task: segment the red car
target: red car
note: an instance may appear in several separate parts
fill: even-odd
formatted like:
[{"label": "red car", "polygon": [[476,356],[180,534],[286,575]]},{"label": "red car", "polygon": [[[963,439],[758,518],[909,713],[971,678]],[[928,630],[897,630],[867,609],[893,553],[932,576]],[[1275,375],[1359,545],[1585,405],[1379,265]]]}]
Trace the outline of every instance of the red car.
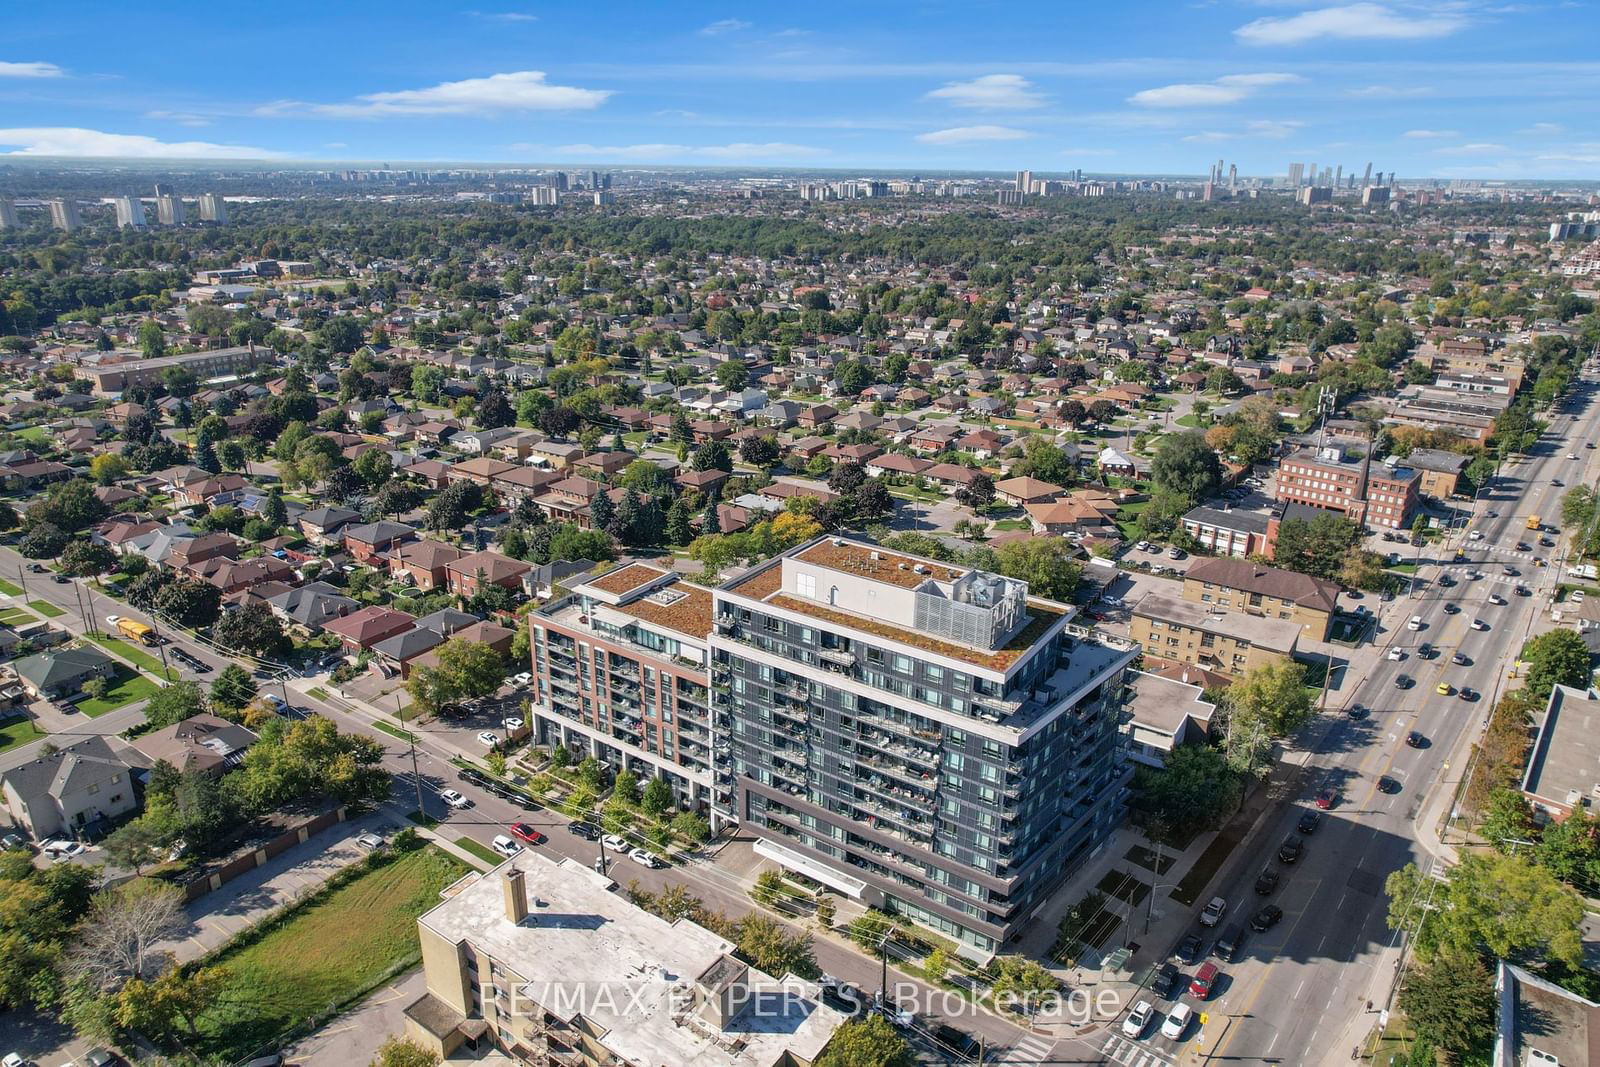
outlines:
[{"label": "red car", "polygon": [[1215,964],[1208,962],[1200,966],[1191,978],[1189,985],[1189,991],[1191,995],[1202,1001],[1208,999],[1212,988],[1219,976],[1219,970]]},{"label": "red car", "polygon": [[1332,788],[1327,788],[1318,793],[1315,799],[1315,803],[1318,808],[1325,810],[1331,809],[1337,801],[1337,794],[1336,790]]},{"label": "red car", "polygon": [[513,822],[509,827],[511,834],[530,845],[542,844],[546,839],[544,835],[525,822]]}]

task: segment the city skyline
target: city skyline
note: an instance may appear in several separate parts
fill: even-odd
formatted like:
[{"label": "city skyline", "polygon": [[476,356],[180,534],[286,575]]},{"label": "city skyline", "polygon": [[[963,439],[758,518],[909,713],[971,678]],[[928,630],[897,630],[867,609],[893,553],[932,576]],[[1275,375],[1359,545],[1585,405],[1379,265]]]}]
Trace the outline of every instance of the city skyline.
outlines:
[{"label": "city skyline", "polygon": [[[560,10],[510,6],[447,12],[364,8],[237,11],[222,23],[171,25],[103,4],[72,25],[43,12],[17,14],[0,65],[0,94],[9,118],[0,129],[0,156],[283,161],[395,160],[573,166],[582,164],[958,170],[1201,174],[1223,154],[1245,177],[1282,175],[1297,158],[1350,168],[1376,158],[1402,178],[1579,179],[1600,177],[1600,139],[1585,106],[1600,88],[1600,66],[1580,52],[1595,16],[1583,6],[1391,3],[1271,4],[1243,0],[1130,12],[928,6],[911,19],[898,12],[853,11],[848,23],[773,5],[745,5],[735,17],[710,10]],[[247,43],[256,57],[302,54],[319,39],[341,42],[337,63],[216,63],[204,61]]]}]

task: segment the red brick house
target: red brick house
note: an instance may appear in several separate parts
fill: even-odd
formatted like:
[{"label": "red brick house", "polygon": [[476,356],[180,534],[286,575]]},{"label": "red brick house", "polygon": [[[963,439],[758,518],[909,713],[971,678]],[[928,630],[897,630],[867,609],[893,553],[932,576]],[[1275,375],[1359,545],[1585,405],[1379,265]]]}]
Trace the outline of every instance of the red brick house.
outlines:
[{"label": "red brick house", "polygon": [[530,565],[489,549],[463,556],[445,565],[447,586],[451,592],[464,597],[474,596],[484,584],[496,585],[515,591],[521,590],[522,576],[533,569]]},{"label": "red brick house", "polygon": [[351,653],[363,651],[384,640],[414,627],[416,620],[408,614],[373,604],[347,616],[324,623],[323,630],[338,636],[344,648]]},{"label": "red brick house", "polygon": [[399,545],[390,550],[389,558],[389,569],[391,576],[398,578],[409,575],[418,589],[429,590],[443,587],[447,580],[446,567],[463,556],[461,550],[445,543],[433,540],[420,540]]}]

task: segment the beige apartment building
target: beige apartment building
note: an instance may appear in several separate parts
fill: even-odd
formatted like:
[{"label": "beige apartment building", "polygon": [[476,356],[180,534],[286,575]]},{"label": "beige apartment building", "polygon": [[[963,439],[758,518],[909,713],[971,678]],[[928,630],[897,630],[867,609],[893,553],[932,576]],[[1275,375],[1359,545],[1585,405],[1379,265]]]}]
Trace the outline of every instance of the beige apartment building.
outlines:
[{"label": "beige apartment building", "polygon": [[1248,614],[1293,622],[1300,627],[1302,636],[1317,640],[1325,640],[1337,607],[1339,588],[1336,583],[1246,560],[1217,558],[1198,561],[1185,574],[1182,600]]},{"label": "beige apartment building", "polygon": [[1238,677],[1259,666],[1292,658],[1300,635],[1300,626],[1293,622],[1229,611],[1207,605],[1153,594],[1143,598],[1132,610],[1130,635],[1144,650],[1148,660],[1159,659],[1194,664],[1214,672]]},{"label": "beige apartment building", "polygon": [[405,1009],[406,1035],[444,1058],[460,1050],[481,1054],[491,1049],[525,1065],[579,1067],[621,1064],[725,1067],[807,1067],[816,1061],[847,1016],[821,1002],[819,987],[790,975],[778,980],[735,959],[733,944],[684,918],[671,923],[632,904],[609,878],[570,858],[555,862],[525,849],[488,873],[471,873],[443,891],[441,902],[417,919],[426,993]]}]

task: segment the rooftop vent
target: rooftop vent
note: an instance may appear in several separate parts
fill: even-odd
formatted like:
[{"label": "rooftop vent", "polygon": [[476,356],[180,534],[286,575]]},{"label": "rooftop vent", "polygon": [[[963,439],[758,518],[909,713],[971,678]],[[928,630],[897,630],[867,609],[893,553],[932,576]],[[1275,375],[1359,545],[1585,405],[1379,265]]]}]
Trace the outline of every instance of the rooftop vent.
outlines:
[{"label": "rooftop vent", "polygon": [[870,558],[875,561],[881,560],[882,556],[880,552],[876,550],[872,550],[870,553]]},{"label": "rooftop vent", "polygon": [[844,539],[836,537],[831,540],[831,544],[835,547],[843,547],[846,543]]},{"label": "rooftop vent", "polygon": [[921,564],[917,564],[912,569],[918,574],[931,574],[931,569],[926,566]]}]

